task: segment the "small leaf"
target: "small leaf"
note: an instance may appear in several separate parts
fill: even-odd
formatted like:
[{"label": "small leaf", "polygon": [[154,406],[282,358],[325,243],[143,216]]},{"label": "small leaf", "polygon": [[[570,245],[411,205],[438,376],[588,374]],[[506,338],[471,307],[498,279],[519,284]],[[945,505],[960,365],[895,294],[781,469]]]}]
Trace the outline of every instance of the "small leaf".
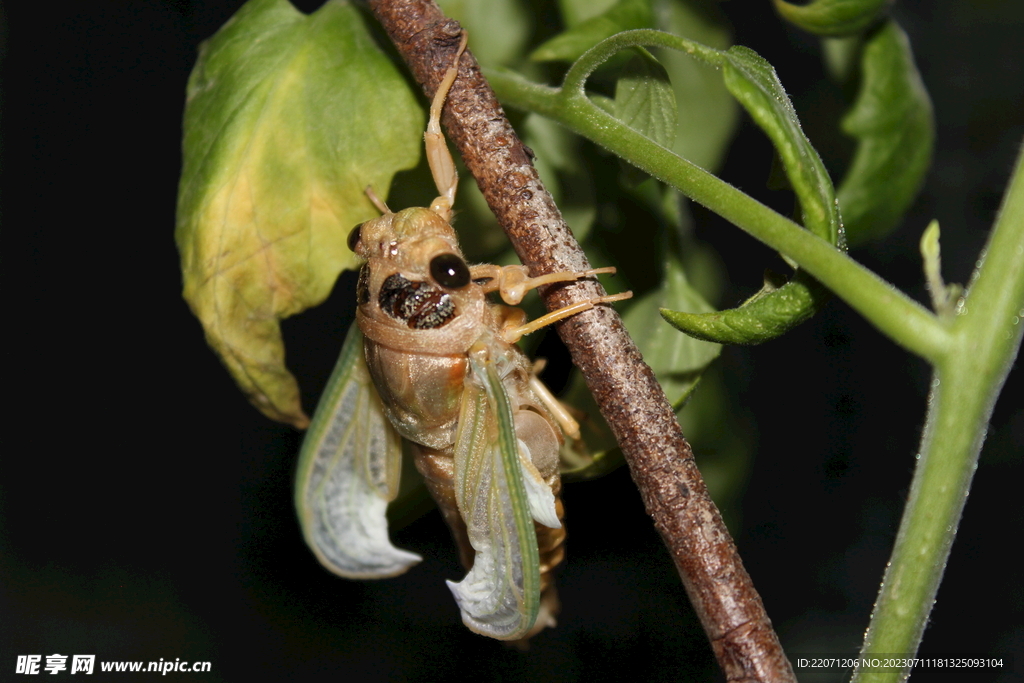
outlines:
[{"label": "small leaf", "polygon": [[532,61],[574,61],[599,42],[617,33],[628,30],[652,27],[654,21],[650,0],[621,0],[601,14],[591,17],[540,45],[530,56]]},{"label": "small leaf", "polygon": [[836,204],[832,182],[819,156],[804,134],[796,113],[773,67],[764,59],[748,48],[735,45],[725,53],[726,60],[723,69],[726,86],[772,141],[800,203],[806,227],[813,233],[835,245],[842,245],[842,225]]},{"label": "small leaf", "polygon": [[931,102],[916,68],[907,38],[896,22],[889,21],[868,39],[861,57],[861,86],[856,102],[842,122],[843,131],[859,140],[856,152],[838,191],[839,200],[851,246],[888,234],[897,225],[922,185],[930,163],[935,134]]},{"label": "small leaf", "polygon": [[783,0],[774,0],[775,7],[782,17],[799,27],[809,32],[826,36],[841,36],[853,34],[864,30],[886,13],[893,0],[816,0],[805,5],[795,5]]},{"label": "small leaf", "polygon": [[606,11],[615,4],[617,0],[558,0],[558,5],[565,27],[572,28],[589,19]]},{"label": "small leaf", "polygon": [[938,220],[933,220],[927,227],[920,240],[920,251],[922,256],[925,278],[925,283],[931,297],[934,310],[941,316],[948,319],[954,317],[956,304],[963,292],[962,286],[955,284],[945,285],[941,272],[940,232]]},{"label": "small leaf", "polygon": [[615,117],[628,126],[664,147],[671,147],[676,134],[677,116],[675,96],[666,71],[649,52],[641,48],[635,48],[616,84],[615,103]]},{"label": "small leaf", "polygon": [[660,288],[640,298],[623,316],[623,322],[634,337],[645,360],[655,373],[671,404],[678,409],[686,400],[695,387],[701,372],[722,352],[719,344],[687,338],[673,333],[659,322],[659,310],[666,307],[698,313],[710,313],[715,310],[691,287],[679,262],[672,256],[668,256],[665,263],[665,274]]},{"label": "small leaf", "polygon": [[753,345],[768,341],[782,335],[814,314],[828,299],[830,295],[822,286],[802,272],[797,272],[793,279],[778,287],[768,284],[740,307],[719,312],[699,315],[666,309],[660,309],[661,316],[677,329],[694,338],[728,344]]},{"label": "small leaf", "polygon": [[[845,248],[842,225],[831,181],[817,153],[804,134],[792,105],[770,64],[747,47],[735,46],[724,53],[723,72],[726,86],[772,141],[800,204],[805,227],[830,243]],[[757,344],[777,337],[812,316],[828,298],[828,293],[810,278],[798,272],[791,281],[780,287],[768,286],[738,308],[705,315],[695,315],[672,310],[667,306],[661,315],[678,329],[699,339],[734,344]]]},{"label": "small leaf", "polygon": [[[690,285],[678,260],[670,254],[665,260],[665,274],[660,287],[639,298],[623,316],[623,322],[636,342],[647,364],[651,367],[671,403],[678,411],[693,392],[704,370],[720,353],[721,345],[678,334],[659,320],[659,310],[666,307],[706,314],[714,310]],[[582,423],[584,439],[591,453],[589,462],[577,461],[572,469],[562,472],[576,479],[592,478],[613,470],[621,461],[621,453],[610,453],[616,446],[613,435],[600,418],[597,406],[578,372],[574,377],[566,399],[569,404],[582,410],[587,417]]]},{"label": "small leaf", "polygon": [[842,84],[849,83],[859,70],[861,55],[864,42],[864,34],[857,34],[846,37],[826,37],[821,40],[823,60],[829,75],[835,82]]},{"label": "small leaf", "polygon": [[205,328],[207,338],[252,403],[269,417],[303,427],[309,422],[300,405],[297,383],[285,366],[279,320],[325,300],[340,270],[356,263],[345,242],[350,227],[377,214],[362,190],[369,184],[383,194],[397,170],[415,165],[422,142],[422,115],[403,77],[371,40],[359,12],[347,2],[332,0],[308,17],[284,0],[251,0],[204,45],[189,81],[184,123],[184,166],[179,189],[176,238],[181,257],[185,297]]}]

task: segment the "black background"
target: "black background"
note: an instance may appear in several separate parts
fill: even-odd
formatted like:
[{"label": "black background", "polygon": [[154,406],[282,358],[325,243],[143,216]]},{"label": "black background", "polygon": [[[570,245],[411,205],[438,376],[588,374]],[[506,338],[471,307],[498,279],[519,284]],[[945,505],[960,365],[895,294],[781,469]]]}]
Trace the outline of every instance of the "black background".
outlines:
[{"label": "black background", "polygon": [[[596,482],[567,487],[569,557],[558,578],[563,607],[559,628],[540,635],[525,654],[465,631],[444,580],[462,577],[448,534],[436,511],[394,534],[396,545],[423,554],[424,563],[400,579],[352,583],[327,574],[304,547],[292,509],[290,490],[300,434],[270,422],[249,407],[215,358],[182,299],[173,231],[184,86],[199,42],[217,30],[241,2],[101,2],[5,5],[2,98],[2,289],[5,305],[2,394],[7,396],[0,484],[0,680],[12,679],[17,654],[96,654],[99,660],[209,660],[214,671],[178,678],[237,681],[262,673],[270,680],[716,680],[716,667],[683,590],[624,469]],[[728,510],[744,561],[789,652],[856,652],[893,539],[912,471],[930,378],[927,366],[890,343],[841,302],[833,301],[821,315],[782,339],[754,349],[728,350],[719,361],[738,414],[756,442],[756,457],[739,509]],[[925,189],[896,234],[854,256],[923,302],[917,239],[930,218],[940,218],[946,279],[965,282],[986,236],[1024,133],[1024,10],[1018,2],[900,1],[893,10],[908,33],[937,114],[937,153]],[[1021,539],[1020,458],[1024,430],[1019,371],[1013,371],[997,406],[972,491],[924,642],[923,652],[1015,655],[1024,673],[1023,598],[1015,550]],[[723,2],[741,42],[775,64],[813,140],[826,139],[839,98],[823,81],[816,40],[782,27],[766,2]],[[351,277],[324,308],[285,325],[290,358],[311,407],[329,372],[350,316]],[[735,304],[755,284],[769,253],[717,219],[698,211],[698,236],[718,248],[736,286],[724,303]],[[759,132],[746,122],[722,175],[748,192],[761,196],[771,152]],[[913,680],[1020,680],[1023,674],[1005,670],[952,677],[920,672]],[[848,150],[823,148],[836,178]]]}]

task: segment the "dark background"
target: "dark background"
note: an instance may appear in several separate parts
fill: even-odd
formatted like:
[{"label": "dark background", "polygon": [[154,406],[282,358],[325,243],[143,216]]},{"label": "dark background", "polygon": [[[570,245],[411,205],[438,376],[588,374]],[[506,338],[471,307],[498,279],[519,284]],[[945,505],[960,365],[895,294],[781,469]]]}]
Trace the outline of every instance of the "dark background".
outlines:
[{"label": "dark background", "polygon": [[[447,531],[435,511],[394,534],[395,544],[422,554],[426,561],[403,577],[379,582],[347,582],[322,571],[302,542],[290,499],[299,433],[269,422],[248,406],[208,347],[182,299],[173,231],[184,86],[199,42],[216,31],[241,2],[7,3],[2,38],[2,289],[5,305],[2,393],[8,396],[0,471],[0,680],[12,679],[17,654],[96,654],[99,660],[210,660],[214,672],[178,678],[239,681],[258,675],[299,680],[713,680],[718,675],[703,634],[625,469],[595,482],[567,487],[569,557],[558,578],[563,610],[558,628],[536,637],[526,654],[467,632],[443,580],[462,577]],[[834,300],[822,314],[782,339],[754,349],[727,349],[719,363],[738,423],[746,428],[756,452],[740,503],[726,509],[742,555],[789,653],[857,652],[908,489],[926,402],[929,368],[890,343],[842,303]],[[941,219],[945,276],[965,283],[989,229],[1024,131],[1024,9],[1019,2],[899,1],[893,10],[909,35],[936,109],[937,154],[925,190],[896,234],[854,256],[923,302],[917,239],[931,217]],[[1014,370],[999,401],[922,651],[1016,656],[1018,670],[976,672],[953,680],[1021,680],[1024,676],[1021,574],[1013,552],[1021,537],[1020,458],[1024,435],[1020,372]],[[823,139],[842,102],[823,78],[816,40],[782,27],[766,2],[723,2],[740,41],[775,63],[812,139]],[[351,277],[325,307],[285,326],[290,358],[311,408],[324,383],[349,321]],[[718,248],[734,283],[723,302],[733,306],[755,285],[769,254],[728,225],[698,211],[698,237]],[[762,195],[771,149],[746,121],[722,174],[746,191]],[[837,178],[848,148],[821,150]],[[934,672],[914,675],[914,681],[947,680]]]}]

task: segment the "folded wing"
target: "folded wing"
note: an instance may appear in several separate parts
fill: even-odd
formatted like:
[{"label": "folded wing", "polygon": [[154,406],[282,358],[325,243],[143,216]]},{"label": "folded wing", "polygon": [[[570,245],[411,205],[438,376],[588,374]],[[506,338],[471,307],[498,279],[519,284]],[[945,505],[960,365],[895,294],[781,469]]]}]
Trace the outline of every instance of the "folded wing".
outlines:
[{"label": "folded wing", "polygon": [[471,630],[497,639],[514,640],[527,635],[537,618],[540,593],[540,570],[533,507],[543,522],[556,521],[552,492],[549,513],[540,500],[545,496],[526,483],[509,400],[493,361],[483,352],[469,354],[471,371],[464,388],[454,458],[456,500],[467,529],[470,542],[476,552],[473,568],[460,583],[447,582],[462,611],[463,621]]},{"label": "folded wing", "polygon": [[388,502],[397,495],[401,465],[401,439],[387,419],[365,363],[362,336],[356,325],[352,325],[338,360],[302,445],[299,460],[295,496],[300,521],[306,542],[322,564],[333,572],[347,578],[383,578],[401,574],[422,559],[418,555],[395,548],[389,539],[385,514]]}]

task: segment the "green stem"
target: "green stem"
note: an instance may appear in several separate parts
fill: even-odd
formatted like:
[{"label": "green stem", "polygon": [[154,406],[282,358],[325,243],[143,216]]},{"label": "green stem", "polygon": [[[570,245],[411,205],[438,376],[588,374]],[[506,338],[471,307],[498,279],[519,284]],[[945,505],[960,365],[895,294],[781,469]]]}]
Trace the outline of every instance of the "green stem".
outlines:
[{"label": "green stem", "polygon": [[[894,655],[913,656],[919,645],[958,526],[993,406],[1020,346],[1024,303],[1024,163],[1019,160],[983,261],[956,318],[937,317],[837,249],[728,184],[632,130],[593,104],[584,93],[587,76],[614,51],[633,45],[655,45],[688,51],[716,65],[723,54],[656,31],[622,33],[585,54],[569,71],[562,90],[538,85],[506,72],[489,74],[490,82],[503,103],[550,117],[684,193],[796,262],[897,343],[930,361],[936,369],[928,416],[910,494],[864,644],[864,656]],[[855,681],[898,681],[910,675],[906,672],[855,672]]]},{"label": "green stem", "polygon": [[[866,636],[862,655],[874,657],[884,654],[912,656],[916,651],[933,604],[968,493],[991,412],[1021,343],[1024,311],[1024,154],[1020,155],[1002,209],[986,249],[986,256],[953,325],[950,349],[937,363],[927,423],[910,493],[892,554]],[[895,673],[857,672],[854,677],[856,683],[903,681],[911,672]]]},{"label": "green stem", "polygon": [[[593,104],[582,91],[582,81],[592,68],[590,63],[575,67],[589,58],[588,52],[570,72],[566,88],[556,89],[531,83],[509,72],[487,72],[487,77],[499,98],[508,105],[547,116],[602,146],[644,171],[676,188],[689,197],[732,222],[759,240],[789,257],[864,316],[884,333],[912,352],[934,362],[944,355],[950,339],[950,328],[923,307],[825,241],[720,179],[629,128]],[[668,35],[650,31],[636,31],[629,34]]]}]

